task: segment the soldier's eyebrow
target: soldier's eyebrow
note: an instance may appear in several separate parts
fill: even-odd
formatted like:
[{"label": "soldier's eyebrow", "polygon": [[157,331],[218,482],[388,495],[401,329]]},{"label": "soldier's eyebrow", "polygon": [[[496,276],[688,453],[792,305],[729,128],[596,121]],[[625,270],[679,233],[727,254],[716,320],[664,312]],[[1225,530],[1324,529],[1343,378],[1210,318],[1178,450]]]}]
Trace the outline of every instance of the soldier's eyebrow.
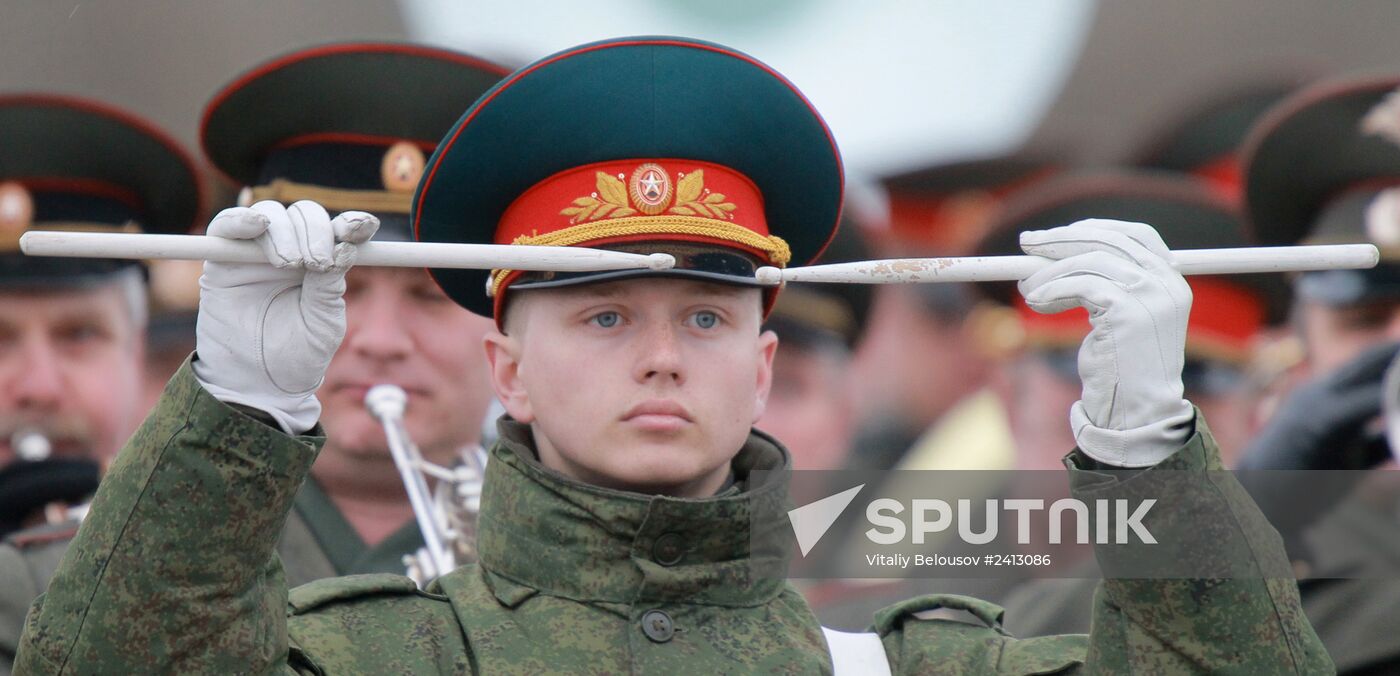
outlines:
[{"label": "soldier's eyebrow", "polygon": [[624,294],[624,287],[619,283],[605,283],[607,284],[587,285],[580,286],[570,289],[566,287],[567,291],[576,296],[583,297],[612,298],[620,296]]},{"label": "soldier's eyebrow", "polygon": [[700,285],[702,292],[706,294],[729,297],[734,297],[741,296],[752,288],[748,287],[728,284],[718,284],[702,282]]}]

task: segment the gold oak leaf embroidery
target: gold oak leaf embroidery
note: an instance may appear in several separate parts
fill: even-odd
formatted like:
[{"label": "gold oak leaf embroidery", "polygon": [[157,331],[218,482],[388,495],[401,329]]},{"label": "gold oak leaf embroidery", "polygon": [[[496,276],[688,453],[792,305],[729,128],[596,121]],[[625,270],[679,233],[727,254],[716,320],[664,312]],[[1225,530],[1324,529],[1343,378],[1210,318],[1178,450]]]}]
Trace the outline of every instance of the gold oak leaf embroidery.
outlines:
[{"label": "gold oak leaf embroidery", "polygon": [[584,196],[573,200],[572,206],[562,210],[559,214],[571,217],[570,223],[588,222],[606,218],[615,218],[627,216],[637,213],[629,204],[626,188],[620,179],[602,172],[596,172],[596,193],[592,196]]},{"label": "gold oak leaf embroidery", "polygon": [[736,205],[725,201],[725,195],[718,193],[702,194],[704,186],[703,170],[696,170],[680,179],[677,184],[675,205],[667,211],[672,214],[700,216],[713,218],[732,219],[731,213],[736,209]]}]

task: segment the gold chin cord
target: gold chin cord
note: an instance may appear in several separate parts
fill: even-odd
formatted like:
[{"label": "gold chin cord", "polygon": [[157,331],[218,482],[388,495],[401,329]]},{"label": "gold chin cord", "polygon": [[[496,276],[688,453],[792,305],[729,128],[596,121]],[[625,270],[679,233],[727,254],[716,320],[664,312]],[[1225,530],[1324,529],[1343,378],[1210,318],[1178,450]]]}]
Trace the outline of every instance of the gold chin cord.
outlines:
[{"label": "gold chin cord", "polygon": [[[407,574],[421,587],[462,564],[475,560],[476,525],[487,454],[477,445],[462,449],[457,464],[449,468],[426,461],[408,434],[403,418],[407,403],[407,394],[396,385],[377,385],[366,392],[365,403],[367,409],[383,425],[391,454],[407,492],[425,544],[416,553],[403,556]],[[434,479],[435,491],[428,488],[428,477]]]}]

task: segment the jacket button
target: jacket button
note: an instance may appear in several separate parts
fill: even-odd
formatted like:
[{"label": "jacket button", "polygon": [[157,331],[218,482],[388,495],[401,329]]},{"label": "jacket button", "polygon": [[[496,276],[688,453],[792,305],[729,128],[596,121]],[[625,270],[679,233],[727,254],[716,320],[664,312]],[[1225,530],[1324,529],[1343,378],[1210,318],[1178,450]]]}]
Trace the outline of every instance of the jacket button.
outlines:
[{"label": "jacket button", "polygon": [[667,613],[659,610],[650,610],[643,615],[641,620],[643,632],[652,642],[663,643],[672,639],[675,632],[673,621]]},{"label": "jacket button", "polygon": [[668,533],[661,535],[653,544],[653,557],[656,562],[664,566],[672,566],[680,562],[684,552],[681,535],[675,533]]}]

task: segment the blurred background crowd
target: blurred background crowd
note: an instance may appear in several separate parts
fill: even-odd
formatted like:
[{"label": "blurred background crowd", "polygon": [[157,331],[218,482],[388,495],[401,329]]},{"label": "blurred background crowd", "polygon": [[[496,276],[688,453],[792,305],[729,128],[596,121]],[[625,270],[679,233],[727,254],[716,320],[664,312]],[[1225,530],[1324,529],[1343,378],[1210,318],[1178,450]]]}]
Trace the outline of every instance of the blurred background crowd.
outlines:
[{"label": "blurred background crowd", "polygon": [[[28,604],[42,589],[103,470],[193,348],[199,262],[26,261],[16,252],[18,236],[31,228],[199,232],[212,214],[243,199],[317,199],[333,211],[364,208],[385,218],[384,237],[409,239],[404,215],[425,154],[474,99],[511,70],[569,45],[626,34],[680,34],[735,45],[783,72],[822,110],[844,154],[848,181],[842,232],[823,260],[1018,253],[1016,233],[1098,216],[1152,223],[1174,249],[1371,241],[1382,249],[1382,265],[1367,271],[1194,278],[1185,383],[1234,468],[1368,471],[1370,478],[1285,531],[1307,611],[1343,673],[1400,673],[1400,584],[1339,553],[1361,549],[1400,563],[1400,485],[1385,432],[1383,380],[1400,341],[1400,97],[1400,45],[1393,33],[1400,10],[1394,2],[1068,0],[1038,4],[817,0],[627,0],[508,3],[148,0],[138,3],[19,1],[0,11],[0,511],[0,674]],[[797,469],[1056,469],[1074,443],[1066,413],[1080,394],[1075,353],[1089,326],[1083,313],[1045,316],[1028,311],[1012,285],[789,286],[768,323],[781,337],[772,399],[759,425],[789,446]],[[377,424],[359,403],[375,382],[399,382],[410,394],[409,432],[434,462],[469,462],[493,434],[495,414],[478,345],[490,323],[451,304],[421,271],[355,270],[348,281],[349,332],[321,391],[329,439],[279,547],[292,583],[354,572],[397,571],[423,543]],[[863,627],[873,609],[923,590],[968,591],[1007,605],[1006,627],[1018,636],[1088,630],[1092,579],[1025,581],[819,582],[803,589],[830,626]]]}]

